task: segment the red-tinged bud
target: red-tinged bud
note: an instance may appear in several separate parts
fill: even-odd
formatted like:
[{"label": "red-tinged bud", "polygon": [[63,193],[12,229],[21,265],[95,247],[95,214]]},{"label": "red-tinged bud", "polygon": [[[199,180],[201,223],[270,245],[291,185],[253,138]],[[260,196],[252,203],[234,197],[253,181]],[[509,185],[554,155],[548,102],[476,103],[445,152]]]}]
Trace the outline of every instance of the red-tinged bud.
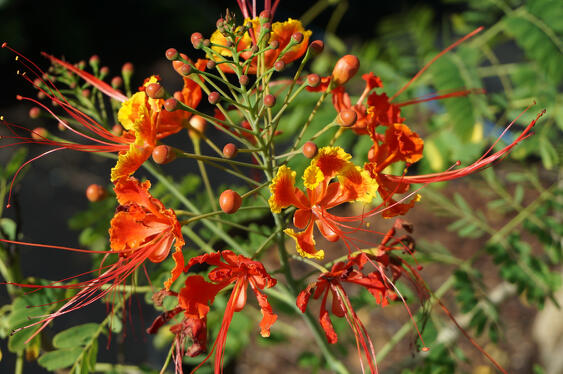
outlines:
[{"label": "red-tinged bud", "polygon": [[52,106],[55,107],[59,106],[59,104],[54,100],[52,100],[51,103]]},{"label": "red-tinged bud", "polygon": [[45,139],[48,135],[48,133],[46,129],[41,127],[37,127],[39,128],[35,128],[31,133],[32,139],[37,140],[45,140]]},{"label": "red-tinged bud", "polygon": [[274,95],[270,94],[264,96],[264,105],[267,107],[272,107],[274,106],[276,102],[276,98]]},{"label": "red-tinged bud", "polygon": [[76,65],[78,69],[83,70],[84,70],[86,66],[86,62],[83,60],[81,61],[79,61]]},{"label": "red-tinged bud", "polygon": [[29,111],[29,117],[32,119],[37,119],[40,115],[41,111],[39,107],[32,107]]},{"label": "red-tinged bud", "polygon": [[65,125],[61,122],[59,122],[58,125],[58,129],[61,131],[65,131],[67,129]]},{"label": "red-tinged bud", "polygon": [[238,152],[238,148],[235,144],[231,143],[227,143],[224,147],[223,150],[223,154],[225,158],[230,159],[234,158],[237,154]]},{"label": "red-tinged bud", "polygon": [[176,60],[179,56],[178,50],[174,48],[170,48],[165,51],[165,56],[168,60],[172,61]]},{"label": "red-tinged bud", "polygon": [[345,109],[340,112],[337,117],[337,121],[340,126],[345,127],[349,127],[354,125],[357,119],[357,113],[353,110],[349,109]]},{"label": "red-tinged bud", "polygon": [[270,21],[271,19],[271,12],[267,10],[263,10],[259,15],[259,20],[261,24],[263,24]]},{"label": "red-tinged bud", "polygon": [[284,61],[279,60],[274,63],[274,69],[278,72],[280,72],[284,70],[286,65]]},{"label": "red-tinged bud", "polygon": [[236,212],[240,208],[242,201],[241,196],[236,192],[232,190],[228,189],[221,194],[219,198],[219,204],[223,212],[228,214],[232,214]]},{"label": "red-tinged bud", "polygon": [[38,99],[42,99],[46,98],[46,94],[43,92],[41,91],[37,93],[37,95]]},{"label": "red-tinged bud", "polygon": [[112,78],[111,82],[111,86],[116,89],[121,87],[123,85],[123,81],[121,77],[120,76],[116,76]]},{"label": "red-tinged bud", "polygon": [[165,145],[158,145],[153,149],[152,154],[152,158],[155,163],[160,164],[164,164],[168,163],[172,161],[176,158],[176,154],[173,149],[169,146]]},{"label": "red-tinged bud", "polygon": [[163,104],[166,111],[170,112],[174,111],[178,109],[178,100],[175,98],[170,98],[166,100],[165,100]]},{"label": "red-tinged bud", "polygon": [[89,60],[89,64],[93,67],[95,68],[99,65],[100,61],[100,59],[98,55],[92,55]]},{"label": "red-tinged bud", "polygon": [[109,67],[105,66],[104,66],[100,69],[100,73],[101,77],[104,77],[108,75],[109,73]]},{"label": "red-tinged bud", "polygon": [[291,37],[291,38],[295,43],[300,44],[303,40],[304,37],[302,33],[300,32],[294,32]]},{"label": "red-tinged bud", "polygon": [[40,87],[42,83],[41,79],[37,78],[34,80],[33,81],[33,85],[36,87]]},{"label": "red-tinged bud", "polygon": [[249,80],[249,79],[248,75],[241,75],[239,78],[239,82],[241,86],[246,86],[248,84]]},{"label": "red-tinged bud", "polygon": [[279,48],[279,42],[276,40],[274,40],[269,43],[269,48],[274,49],[274,50]]},{"label": "red-tinged bud", "polygon": [[314,54],[321,54],[324,49],[324,42],[320,40],[316,40],[310,43],[309,47]]},{"label": "red-tinged bud", "polygon": [[134,66],[132,63],[128,62],[122,66],[122,75],[130,77],[134,72]]},{"label": "red-tinged bud", "polygon": [[203,35],[201,33],[197,32],[194,33],[193,32],[190,38],[192,44],[195,49],[200,49],[202,46],[203,39]]},{"label": "red-tinged bud", "polygon": [[223,28],[225,21],[223,18],[219,18],[216,22],[216,27],[219,29]]},{"label": "red-tinged bud", "polygon": [[207,125],[207,121],[202,117],[198,115],[194,115],[189,119],[189,124],[192,129],[196,130],[198,131],[192,131],[188,130],[189,135],[192,136],[199,136],[204,133],[205,130]]},{"label": "red-tinged bud", "polygon": [[120,124],[116,124],[112,127],[111,132],[112,134],[116,136],[121,136],[121,135],[123,132],[123,128]]},{"label": "red-tinged bud", "polygon": [[202,43],[204,47],[209,47],[211,43],[209,39],[204,39]]},{"label": "red-tinged bud", "polygon": [[100,201],[107,197],[107,193],[105,189],[100,185],[96,184],[91,184],[86,190],[86,195],[87,199],[91,202],[95,202]]},{"label": "red-tinged bud", "polygon": [[85,89],[81,91],[81,95],[86,98],[89,98],[91,93],[92,92],[88,89]]},{"label": "red-tinged bud", "polygon": [[[174,61],[174,67],[175,69],[180,75],[185,76],[191,74],[192,69],[190,65],[180,62],[181,61]],[[180,64],[176,65],[177,62]]]},{"label": "red-tinged bud", "polygon": [[319,75],[317,74],[309,74],[307,77],[307,84],[311,87],[318,87],[320,83],[321,79]]},{"label": "red-tinged bud", "polygon": [[173,96],[177,101],[182,102],[183,102],[183,98],[184,98],[182,93],[181,91],[178,91],[174,92]]},{"label": "red-tinged bud", "polygon": [[218,103],[220,99],[220,95],[218,92],[214,91],[212,92],[210,92],[208,96],[208,102],[213,105],[217,104]]},{"label": "red-tinged bud", "polygon": [[153,99],[160,99],[164,97],[165,95],[165,91],[163,87],[158,83],[152,83],[148,85],[147,85],[145,89],[145,94],[146,92],[147,96]]},{"label": "red-tinged bud", "polygon": [[425,346],[426,347],[422,347],[421,350],[423,352],[427,352],[431,349],[430,348]]},{"label": "red-tinged bud", "polygon": [[216,62],[212,60],[208,60],[206,64],[207,69],[210,70],[214,69],[216,66]]},{"label": "red-tinged bud", "polygon": [[352,55],[345,55],[338,60],[333,70],[332,74],[332,78],[335,84],[342,85],[346,83],[356,74],[358,70],[360,65],[360,61],[356,56]]},{"label": "red-tinged bud", "polygon": [[318,149],[317,145],[313,142],[309,141],[303,145],[302,150],[304,156],[310,159],[314,158],[317,155]]}]

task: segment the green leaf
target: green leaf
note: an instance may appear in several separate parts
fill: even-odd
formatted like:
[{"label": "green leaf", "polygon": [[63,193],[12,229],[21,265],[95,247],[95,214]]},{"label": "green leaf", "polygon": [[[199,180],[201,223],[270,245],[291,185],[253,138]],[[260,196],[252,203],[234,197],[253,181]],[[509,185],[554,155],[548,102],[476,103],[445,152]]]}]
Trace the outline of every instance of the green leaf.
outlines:
[{"label": "green leaf", "polygon": [[77,348],[57,350],[45,353],[38,359],[38,363],[43,367],[47,369],[52,371],[68,367],[74,364],[82,352],[82,348],[78,347]]},{"label": "green leaf", "polygon": [[16,223],[12,219],[6,218],[0,218],[0,229],[3,234],[5,234],[7,239],[11,240],[15,240],[16,233],[17,229],[17,227]]},{"label": "green leaf", "polygon": [[[561,39],[551,27],[540,18],[524,9],[523,10],[505,17],[504,20],[506,32],[514,36],[517,43],[525,52],[528,57],[536,62],[541,70],[556,84],[560,82],[563,78],[563,71],[560,66],[563,66],[563,52]],[[554,4],[552,9],[557,9],[561,7]]]},{"label": "green leaf", "polygon": [[84,345],[89,342],[96,332],[99,326],[95,323],[88,323],[72,327],[55,335],[53,342],[54,347],[61,349],[66,348],[71,348]]},{"label": "green leaf", "polygon": [[3,177],[7,179],[13,176],[13,175],[17,170],[24,162],[27,155],[27,148],[18,148],[13,154],[11,158],[6,165],[1,173]]}]

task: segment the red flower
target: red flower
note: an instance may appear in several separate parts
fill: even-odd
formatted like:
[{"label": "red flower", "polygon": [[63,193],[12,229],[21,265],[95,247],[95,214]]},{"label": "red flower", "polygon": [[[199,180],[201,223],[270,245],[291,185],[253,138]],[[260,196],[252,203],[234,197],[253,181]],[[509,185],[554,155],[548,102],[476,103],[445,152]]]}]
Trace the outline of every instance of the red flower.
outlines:
[{"label": "red flower", "polygon": [[229,298],[218,336],[210,353],[194,370],[202,366],[216,349],[215,360],[215,373],[222,373],[222,365],[224,349],[228,330],[234,313],[242,310],[246,303],[247,297],[247,289],[249,284],[257,299],[263,316],[260,323],[261,335],[267,338],[270,334],[270,328],[277,318],[272,309],[266,297],[260,290],[272,287],[276,284],[276,280],[270,277],[261,263],[236,254],[229,250],[198,256],[190,260],[184,271],[187,272],[193,265],[206,263],[216,267],[208,275],[210,282],[205,281],[200,275],[189,276],[186,281],[186,286],[180,291],[179,302],[187,318],[205,319],[209,309],[209,304],[213,302],[215,295],[222,289],[233,283],[234,287]]},{"label": "red flower", "polygon": [[382,272],[377,270],[367,274],[361,272],[368,259],[366,254],[362,253],[351,258],[346,262],[338,262],[332,267],[331,271],[321,274],[318,279],[299,294],[296,302],[299,309],[304,313],[306,309],[311,295],[315,299],[322,298],[319,317],[320,322],[329,343],[333,344],[337,342],[337,335],[334,330],[327,308],[327,303],[329,292],[332,297],[332,306],[331,310],[334,315],[341,318],[345,317],[353,331],[355,336],[363,372],[364,368],[361,358],[360,346],[363,351],[367,360],[371,373],[377,373],[375,354],[372,343],[363,324],[355,312],[343,287],[343,282],[354,283],[366,288],[375,298],[378,304],[384,306],[388,304],[388,300],[394,300],[398,297],[391,288],[390,281],[382,276]]}]

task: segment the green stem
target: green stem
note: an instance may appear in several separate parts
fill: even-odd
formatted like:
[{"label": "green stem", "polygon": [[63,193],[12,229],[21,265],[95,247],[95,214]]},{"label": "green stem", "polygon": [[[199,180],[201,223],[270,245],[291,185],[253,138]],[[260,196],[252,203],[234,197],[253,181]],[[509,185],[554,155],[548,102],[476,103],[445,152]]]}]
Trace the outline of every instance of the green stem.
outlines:
[{"label": "green stem", "polygon": [[[149,163],[144,163],[143,165],[147,171],[157,178],[180,202],[190,210],[197,214],[201,214],[201,211],[182,193],[178,189],[175,184],[171,182],[163,175],[159,172]],[[241,250],[241,248],[235,240],[230,236],[222,230],[221,230],[213,223],[209,221],[204,219],[203,224],[207,227],[214,233],[221,237],[226,243],[234,249],[238,249]]]},{"label": "green stem", "polygon": [[[202,160],[197,160],[197,162],[204,185],[213,210],[217,210],[217,200],[213,190],[209,181],[208,175],[206,171],[205,166]],[[194,151],[196,155],[201,156],[200,141],[199,137],[191,138],[194,147]]]},{"label": "green stem", "polygon": [[14,374],[22,374],[23,372],[23,350],[22,352],[18,352],[15,364]]}]

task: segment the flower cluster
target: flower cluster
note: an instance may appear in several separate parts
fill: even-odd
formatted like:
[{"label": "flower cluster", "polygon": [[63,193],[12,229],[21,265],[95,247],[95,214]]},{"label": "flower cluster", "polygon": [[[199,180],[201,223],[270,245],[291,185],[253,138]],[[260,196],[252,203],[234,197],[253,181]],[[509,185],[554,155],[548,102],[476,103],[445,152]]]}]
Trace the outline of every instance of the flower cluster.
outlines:
[{"label": "flower cluster", "polygon": [[[407,175],[411,165],[423,158],[424,140],[406,124],[400,108],[420,102],[481,93],[471,89],[396,103],[395,99],[426,70],[426,66],[398,92],[388,97],[381,79],[373,73],[362,74],[365,87],[354,105],[346,85],[359,71],[360,59],[350,54],[339,59],[330,76],[302,75],[308,61],[324,48],[321,40],[310,41],[313,33],[295,19],[272,23],[277,4],[266,0],[264,10],[258,14],[254,5],[250,13],[246,1],[239,1],[244,20],[240,23],[229,11],[217,23],[217,30],[208,38],[197,32],[191,35],[192,46],[204,55],[195,61],[172,47],[164,53],[183,83],[181,90],[170,94],[157,74],[147,77],[136,92],[130,93],[131,65],[108,85],[95,58],[90,61],[94,73],[87,72],[84,64],[73,64],[45,54],[52,64],[49,74],[11,48],[30,71],[25,77],[38,91],[39,98],[17,96],[57,121],[59,128],[73,134],[67,141],[40,128],[32,130],[3,121],[10,134],[3,139],[13,141],[5,146],[36,143],[51,148],[23,165],[55,151],[72,150],[99,153],[115,153],[116,163],[108,174],[118,204],[109,226],[108,251],[92,251],[55,247],[81,252],[100,253],[105,256],[94,279],[65,284],[53,283],[45,286],[16,283],[21,287],[78,289],[58,310],[25,327],[39,326],[30,339],[40,333],[54,318],[81,308],[114,292],[124,291],[126,282],[142,282],[133,275],[142,267],[152,287],[151,276],[145,265],[170,262],[171,272],[154,297],[155,306],[163,309],[163,299],[173,297],[172,308],[159,314],[146,332],[153,334],[168,323],[174,336],[172,349],[176,373],[183,371],[183,356],[206,355],[194,372],[214,354],[214,373],[223,372],[227,334],[235,313],[245,309],[250,286],[262,317],[257,328],[265,338],[278,318],[266,294],[297,306],[307,320],[310,299],[320,299],[319,322],[330,344],[338,342],[329,314],[329,298],[333,316],[346,318],[355,336],[363,372],[362,350],[370,372],[377,373],[374,346],[350,299],[348,287],[363,287],[381,307],[401,299],[410,315],[410,309],[395,284],[405,278],[423,301],[430,293],[413,263],[415,249],[411,225],[398,218],[386,234],[369,229],[368,219],[378,216],[389,218],[406,214],[420,200],[419,189],[411,192],[411,185],[451,180],[473,173],[507,154],[517,144],[530,135],[533,120],[513,143],[493,153],[492,147],[472,165],[427,175]],[[150,193],[151,181],[134,178],[139,168],[151,159],[161,165],[177,159],[194,160],[199,169],[210,208],[204,212],[175,189],[174,194],[189,210],[176,212]],[[313,121],[317,107],[285,153],[275,150],[288,144],[276,141],[283,130],[279,120],[304,89],[319,94],[319,104],[331,94],[335,120],[327,124]],[[220,215],[231,215],[246,209],[273,215],[275,227],[259,248],[249,248],[233,239],[231,228],[249,230],[244,222],[216,219]],[[206,166],[215,167],[242,180],[248,191],[241,196],[234,187],[219,194],[207,176]],[[216,298],[223,293],[228,295],[218,333],[208,348],[208,316]],[[356,137],[368,137],[372,141],[368,154],[352,154],[336,143],[344,131],[352,131]],[[306,286],[292,277],[290,259],[311,264],[321,273]],[[193,153],[164,143],[186,128],[193,143]],[[343,244],[347,251],[330,253],[331,262],[322,262],[328,252],[320,248],[322,239]],[[87,190],[88,199],[94,203],[110,196],[103,186],[92,185]],[[202,222],[222,241],[202,239],[193,229],[193,224]],[[275,80],[291,62],[299,65],[294,80]],[[352,216],[342,215],[347,204],[360,205],[362,213]],[[233,141],[217,146],[213,131],[221,131]],[[80,82],[100,95],[90,101],[76,82]],[[280,259],[261,256],[275,242]],[[193,240],[193,253],[188,256],[182,228]],[[301,171],[291,161],[303,156],[311,160]],[[324,144],[314,143],[320,134],[332,131],[332,138]],[[271,274],[284,273],[286,285],[281,288]],[[98,115],[92,107],[103,113],[105,100],[111,102],[110,114]],[[163,175],[152,172],[166,187],[174,184]],[[199,143],[203,140],[214,154],[203,154]],[[459,40],[434,59],[471,37],[475,32]],[[69,90],[58,89],[59,83],[74,82]],[[317,133],[304,140],[304,136],[317,125]],[[204,95],[212,109],[199,105]],[[286,251],[286,237],[294,250]],[[127,94],[119,90],[124,80]],[[205,123],[211,124],[212,131],[205,131]],[[390,171],[404,169],[398,176]],[[66,94],[74,88],[77,96]],[[180,214],[190,218],[179,221]],[[398,230],[408,232],[397,237]]]}]

